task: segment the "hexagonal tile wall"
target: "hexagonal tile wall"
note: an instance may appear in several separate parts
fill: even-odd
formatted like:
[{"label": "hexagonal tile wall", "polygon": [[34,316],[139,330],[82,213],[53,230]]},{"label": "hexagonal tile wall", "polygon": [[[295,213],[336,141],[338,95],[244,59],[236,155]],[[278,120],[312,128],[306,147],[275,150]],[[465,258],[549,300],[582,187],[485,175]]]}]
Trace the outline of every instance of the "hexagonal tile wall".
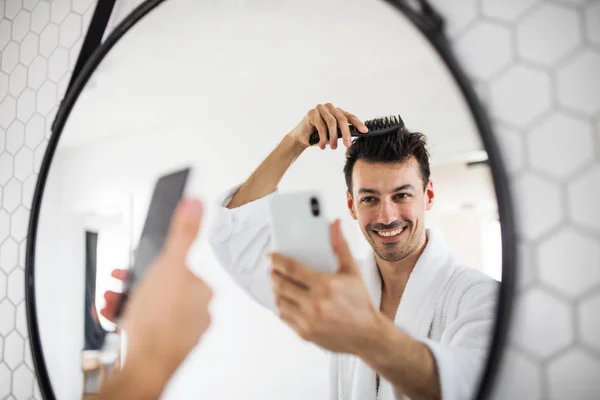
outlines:
[{"label": "hexagonal tile wall", "polygon": [[[598,319],[589,318],[599,312],[598,258],[597,247],[600,237],[600,210],[598,204],[600,181],[600,61],[600,1],[536,0],[465,0],[458,2],[433,0],[434,5],[446,16],[449,36],[468,73],[486,102],[495,125],[495,132],[510,173],[518,222],[519,258],[523,270],[518,275],[515,317],[493,399],[534,398],[585,398],[599,392],[600,359]],[[6,348],[6,339],[17,343],[21,337],[24,357],[12,354],[0,361],[0,398],[41,398],[30,360],[22,295],[17,286],[22,287],[25,236],[36,175],[47,145],[51,118],[65,89],[93,9],[94,0],[61,1],[12,0],[0,2],[0,245],[0,346]]]}]

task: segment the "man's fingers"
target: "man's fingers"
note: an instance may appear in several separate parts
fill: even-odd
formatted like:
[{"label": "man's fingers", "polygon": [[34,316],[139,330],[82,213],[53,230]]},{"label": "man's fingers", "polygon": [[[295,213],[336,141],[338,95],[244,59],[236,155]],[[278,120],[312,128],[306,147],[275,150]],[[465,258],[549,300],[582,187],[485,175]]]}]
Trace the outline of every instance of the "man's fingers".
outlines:
[{"label": "man's fingers", "polygon": [[124,269],[115,269],[111,272],[111,276],[119,280],[123,281],[127,280],[127,278],[129,271]]},{"label": "man's fingers", "polygon": [[275,292],[277,296],[283,297],[288,299],[294,302],[300,306],[304,303],[309,300],[309,293],[306,287],[299,285],[293,281],[287,278],[276,270],[271,271],[271,279],[273,283]]},{"label": "man's fingers", "polygon": [[328,107],[320,104],[317,108],[322,118],[325,122],[327,124],[329,136],[329,141],[331,149],[335,149],[337,146],[338,137],[337,130],[337,121],[333,114],[330,111]]},{"label": "man's fingers", "polygon": [[332,246],[338,258],[340,265],[340,271],[351,272],[357,272],[358,270],[356,267],[354,259],[347,242],[342,232],[341,227],[341,221],[342,220],[338,219],[332,223],[330,229],[331,240]]},{"label": "man's fingers", "polygon": [[351,135],[347,117],[344,115],[343,110],[336,108],[332,105],[328,104],[331,112],[335,117],[337,119],[338,125],[342,134],[343,142],[347,148],[351,145]]},{"label": "man's fingers", "polygon": [[293,259],[286,257],[279,253],[273,253],[270,255],[273,269],[286,278],[308,289],[312,289],[318,279],[316,276],[317,272]]},{"label": "man's fingers", "polygon": [[318,145],[322,149],[324,149],[327,141],[327,128],[318,110],[315,108],[309,112],[308,116],[308,120],[309,124],[315,127],[318,133],[319,139]]},{"label": "man's fingers", "polygon": [[120,299],[123,294],[111,291],[106,291],[104,294],[104,298],[106,303],[104,307],[99,313],[112,322],[114,322],[114,318],[117,306]]},{"label": "man's fingers", "polygon": [[170,225],[169,232],[165,243],[164,254],[169,257],[169,263],[178,264],[185,266],[185,261],[187,254],[199,231],[203,214],[203,205],[201,201],[196,199],[183,199],[178,205],[171,220]]},{"label": "man's fingers", "polygon": [[360,119],[353,114],[350,113],[342,110],[342,111],[350,123],[357,128],[360,132],[364,133],[368,133],[368,129]]}]

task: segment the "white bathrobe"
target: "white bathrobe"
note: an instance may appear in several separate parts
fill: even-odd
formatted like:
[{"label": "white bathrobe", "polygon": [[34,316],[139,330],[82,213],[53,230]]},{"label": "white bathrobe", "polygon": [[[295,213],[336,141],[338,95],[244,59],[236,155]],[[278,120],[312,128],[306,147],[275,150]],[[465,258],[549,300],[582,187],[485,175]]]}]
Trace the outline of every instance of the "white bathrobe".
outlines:
[{"label": "white bathrobe", "polygon": [[[395,324],[413,337],[428,345],[434,356],[441,381],[442,399],[447,400],[466,400],[474,397],[484,367],[493,327],[497,297],[499,286],[497,282],[477,270],[458,265],[436,231],[427,229],[428,242],[409,278],[395,317]],[[269,271],[271,266],[266,254],[273,250],[269,226],[268,202],[272,194],[234,209],[225,207],[240,187],[236,186],[222,195],[207,236],[211,247],[219,261],[236,283],[261,305],[276,312]],[[376,373],[358,357],[346,354],[330,353],[331,363],[331,400],[379,400],[406,399],[389,382],[382,378],[378,394],[376,390]],[[375,305],[379,305],[381,298],[381,280],[374,257],[370,256],[366,261],[358,262],[365,281]]]}]

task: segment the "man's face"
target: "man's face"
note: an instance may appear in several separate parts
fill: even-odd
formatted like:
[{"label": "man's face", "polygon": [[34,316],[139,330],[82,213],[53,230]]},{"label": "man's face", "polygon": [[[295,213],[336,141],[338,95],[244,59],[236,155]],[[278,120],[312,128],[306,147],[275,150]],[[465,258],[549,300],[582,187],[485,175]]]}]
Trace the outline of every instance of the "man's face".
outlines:
[{"label": "man's face", "polygon": [[377,255],[382,259],[390,262],[402,260],[421,246],[425,234],[424,221],[425,211],[432,208],[434,195],[431,180],[424,189],[419,164],[413,156],[402,164],[382,163],[368,163],[360,159],[355,163],[352,176],[353,188],[352,196],[347,192],[348,206],[353,217],[357,220],[364,235]]}]

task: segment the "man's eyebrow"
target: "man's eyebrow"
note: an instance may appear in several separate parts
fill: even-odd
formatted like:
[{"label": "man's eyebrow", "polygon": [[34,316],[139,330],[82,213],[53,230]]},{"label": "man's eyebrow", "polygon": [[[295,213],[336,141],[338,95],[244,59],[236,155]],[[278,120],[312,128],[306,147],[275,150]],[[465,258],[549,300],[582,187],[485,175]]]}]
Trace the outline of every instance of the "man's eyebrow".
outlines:
[{"label": "man's eyebrow", "polygon": [[[358,193],[378,194],[380,193],[378,190],[369,188],[359,188]],[[393,190],[392,193],[405,190],[414,190],[414,187],[410,184],[405,184]]]}]

